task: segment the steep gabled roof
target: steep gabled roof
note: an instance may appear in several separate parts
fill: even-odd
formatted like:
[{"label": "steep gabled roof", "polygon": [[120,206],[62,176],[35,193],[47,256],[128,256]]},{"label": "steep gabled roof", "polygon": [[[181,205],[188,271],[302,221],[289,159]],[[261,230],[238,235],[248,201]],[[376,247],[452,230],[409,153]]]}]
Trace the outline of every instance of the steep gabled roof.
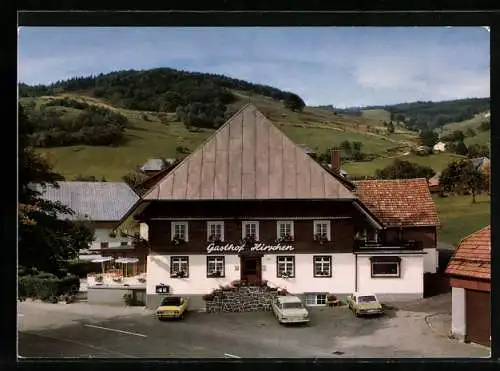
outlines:
[{"label": "steep gabled roof", "polygon": [[354,182],[356,186],[356,193],[360,200],[386,227],[413,226],[436,226],[440,225],[436,206],[431,196],[426,179],[420,179],[378,180],[366,180]]},{"label": "steep gabled roof", "polygon": [[261,199],[352,199],[356,198],[337,178],[331,175],[267,119],[255,106],[248,104],[227,121],[215,134],[179,164],[142,197],[146,200],[228,200]]},{"label": "steep gabled roof", "polygon": [[60,215],[61,218],[76,219],[87,218],[94,221],[119,221],[135,203],[139,200],[139,196],[125,183],[121,182],[95,182],[61,181],[58,188],[48,184],[44,190],[39,184],[34,187],[42,193],[42,198],[52,201],[58,201],[72,209],[76,215]]},{"label": "steep gabled roof", "polygon": [[491,279],[491,232],[489,224],[488,226],[464,238],[459,245],[454,255],[447,266],[446,273],[450,275],[481,279]]}]

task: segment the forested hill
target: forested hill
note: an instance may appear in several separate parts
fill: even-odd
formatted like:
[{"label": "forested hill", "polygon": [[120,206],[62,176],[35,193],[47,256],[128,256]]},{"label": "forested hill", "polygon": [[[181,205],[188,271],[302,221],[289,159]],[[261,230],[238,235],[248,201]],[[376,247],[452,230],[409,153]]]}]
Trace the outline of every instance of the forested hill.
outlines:
[{"label": "forested hill", "polygon": [[372,110],[384,110],[390,113],[391,119],[395,121],[404,122],[409,129],[417,130],[422,129],[433,129],[438,128],[448,123],[458,122],[471,119],[477,114],[490,111],[490,98],[469,98],[463,99],[435,102],[428,101],[426,102],[421,101],[391,105],[368,106],[364,107],[355,107],[344,109],[337,109],[332,106],[323,106],[323,108],[328,108],[343,114],[357,116],[361,116],[364,112]]},{"label": "forested hill", "polygon": [[53,96],[63,93],[77,93],[106,100],[112,106],[134,110],[164,112],[175,112],[188,124],[200,127],[217,127],[224,122],[230,112],[226,111],[227,105],[237,100],[231,90],[238,90],[273,98],[278,101],[282,100],[292,107],[303,108],[304,104],[301,98],[295,94],[264,85],[255,84],[221,75],[183,71],[167,68],[159,68],[147,70],[134,70],[120,71],[94,76],[72,78],[49,85],[29,86],[25,84],[20,84],[19,93],[21,97]]}]

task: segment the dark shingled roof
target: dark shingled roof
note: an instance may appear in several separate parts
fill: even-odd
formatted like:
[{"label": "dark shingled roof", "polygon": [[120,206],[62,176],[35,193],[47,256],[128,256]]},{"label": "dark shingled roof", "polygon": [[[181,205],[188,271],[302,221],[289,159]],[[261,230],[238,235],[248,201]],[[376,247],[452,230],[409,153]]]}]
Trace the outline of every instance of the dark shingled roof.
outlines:
[{"label": "dark shingled roof", "polygon": [[138,201],[139,197],[125,182],[83,182],[61,181],[58,188],[48,185],[45,191],[38,185],[37,189],[42,192],[42,197],[52,201],[59,201],[70,208],[77,213],[68,219],[77,219],[86,217],[94,221],[119,221],[131,207]]}]

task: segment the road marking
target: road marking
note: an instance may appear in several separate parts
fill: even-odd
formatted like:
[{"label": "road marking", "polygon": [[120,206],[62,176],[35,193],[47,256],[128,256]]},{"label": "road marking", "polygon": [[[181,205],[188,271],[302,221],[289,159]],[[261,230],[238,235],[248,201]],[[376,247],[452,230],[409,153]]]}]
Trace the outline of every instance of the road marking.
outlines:
[{"label": "road marking", "polygon": [[136,336],[143,337],[147,337],[147,335],[132,332],[124,331],[122,330],[109,328],[98,326],[86,324],[83,326],[88,327],[95,328],[104,330],[122,333]]},{"label": "road marking", "polygon": [[[36,336],[41,338],[45,338],[70,343],[100,351],[102,352],[103,351],[108,353],[113,354],[127,358],[138,358],[135,356],[126,354],[101,347],[99,347],[89,344],[80,342],[76,340],[70,339],[60,338],[51,336],[36,334],[38,333],[28,332],[22,332],[23,334],[27,334],[32,336]],[[24,357],[22,358],[26,358],[28,357]]]},{"label": "road marking", "polygon": [[223,355],[229,358],[241,358],[241,357],[227,353],[226,353]]}]

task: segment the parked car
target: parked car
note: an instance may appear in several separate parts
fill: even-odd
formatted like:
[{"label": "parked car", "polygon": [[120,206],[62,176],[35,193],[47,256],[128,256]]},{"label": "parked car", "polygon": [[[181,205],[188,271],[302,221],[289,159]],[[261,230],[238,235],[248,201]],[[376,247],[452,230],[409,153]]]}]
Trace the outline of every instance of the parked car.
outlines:
[{"label": "parked car", "polygon": [[168,296],[163,299],[159,307],[156,309],[155,314],[159,320],[164,320],[169,318],[182,319],[184,318],[184,316],[188,309],[188,300],[179,296]]},{"label": "parked car", "polygon": [[359,293],[354,293],[347,297],[347,301],[349,309],[351,309],[356,316],[371,315],[380,315],[384,313],[383,307],[375,294]]},{"label": "parked car", "polygon": [[304,324],[309,322],[309,313],[308,311],[302,302],[298,297],[291,295],[285,296],[279,296],[274,299],[272,303],[272,310],[275,316],[280,324],[298,323],[302,323]]}]

